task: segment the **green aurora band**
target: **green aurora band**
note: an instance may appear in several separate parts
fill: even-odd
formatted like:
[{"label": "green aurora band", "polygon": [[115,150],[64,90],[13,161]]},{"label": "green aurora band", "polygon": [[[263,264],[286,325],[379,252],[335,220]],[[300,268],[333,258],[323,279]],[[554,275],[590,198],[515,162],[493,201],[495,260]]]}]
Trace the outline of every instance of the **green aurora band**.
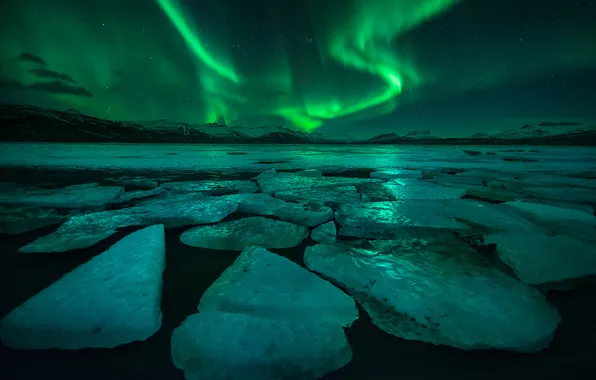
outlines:
[{"label": "green aurora band", "polygon": [[[288,124],[304,131],[311,131],[325,125],[339,125],[368,119],[394,112],[398,106],[479,88],[485,88],[526,78],[593,66],[596,61],[596,28],[590,20],[570,16],[558,18],[555,26],[547,30],[529,29],[519,34],[524,22],[513,32],[480,29],[482,25],[489,23],[500,6],[490,8],[480,0],[332,0],[258,0],[205,0],[198,2],[187,0],[107,0],[92,2],[69,0],[22,0],[0,3],[0,27],[4,37],[0,58],[0,101],[35,104],[56,109],[73,108],[91,115],[110,119],[139,121],[161,119],[194,123],[215,122],[230,125]],[[463,9],[475,18],[474,29],[458,29],[456,13]],[[534,23],[550,24],[552,15],[541,11],[532,15]],[[449,30],[437,33],[439,25],[450,25]],[[513,11],[511,3],[500,17]],[[558,15],[571,8],[562,6]],[[434,38],[426,33],[433,28]]]},{"label": "green aurora band", "polygon": [[[321,126],[325,120],[338,118],[365,111],[382,105],[391,101],[402,92],[403,78],[407,77],[413,85],[421,81],[418,75],[408,59],[397,55],[393,49],[392,43],[396,37],[413,27],[453,5],[458,0],[406,0],[398,1],[376,0],[358,0],[347,16],[337,28],[333,28],[324,36],[319,36],[320,40],[329,41],[325,53],[327,57],[352,69],[366,72],[379,78],[387,84],[380,93],[362,97],[356,102],[342,101],[338,96],[313,103],[305,99],[301,102],[293,102],[268,110],[269,113],[283,117],[302,130],[309,131]],[[191,26],[192,22],[183,10],[179,0],[156,0],[161,8],[186,42],[189,48],[205,68],[213,71],[212,75],[220,75],[206,88],[211,89],[221,87],[220,81],[228,80],[238,85],[243,81],[233,69],[207,51],[198,34]],[[225,103],[219,103],[217,109],[213,106],[209,111],[207,121],[213,121],[218,118],[229,119],[230,115],[226,114],[230,107]],[[386,112],[393,112],[393,107],[385,107]],[[230,96],[232,102],[234,97]]]}]

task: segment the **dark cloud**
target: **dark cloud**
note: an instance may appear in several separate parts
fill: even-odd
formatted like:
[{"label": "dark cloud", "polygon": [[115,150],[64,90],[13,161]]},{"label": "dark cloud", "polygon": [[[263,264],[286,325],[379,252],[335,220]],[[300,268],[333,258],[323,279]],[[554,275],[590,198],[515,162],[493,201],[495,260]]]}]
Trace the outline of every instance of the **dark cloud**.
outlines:
[{"label": "dark cloud", "polygon": [[37,82],[30,85],[29,88],[33,90],[42,92],[55,93],[68,94],[80,96],[93,97],[93,94],[83,87],[77,86],[73,86],[69,84],[58,81],[54,81],[50,82]]},{"label": "dark cloud", "polygon": [[21,90],[27,87],[17,80],[11,79],[0,78],[0,88],[4,89]]},{"label": "dark cloud", "polygon": [[46,66],[47,64],[45,60],[38,56],[28,53],[23,52],[19,57],[19,61],[26,62],[31,62],[39,64]]},{"label": "dark cloud", "polygon": [[39,77],[44,78],[48,78],[62,80],[70,83],[75,84],[78,82],[75,80],[70,76],[66,74],[59,73],[55,71],[47,69],[31,69],[30,72]]},{"label": "dark cloud", "polygon": [[118,86],[112,86],[108,88],[108,90],[109,92],[120,93],[122,92],[122,88]]}]

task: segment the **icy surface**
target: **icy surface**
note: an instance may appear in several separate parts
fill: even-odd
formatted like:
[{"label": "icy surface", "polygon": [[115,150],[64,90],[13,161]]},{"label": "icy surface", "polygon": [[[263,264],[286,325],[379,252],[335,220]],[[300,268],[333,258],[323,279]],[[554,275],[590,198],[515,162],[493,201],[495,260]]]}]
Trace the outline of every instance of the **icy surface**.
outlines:
[{"label": "icy surface", "polygon": [[293,247],[299,244],[308,236],[309,230],[305,227],[283,221],[279,221],[263,217],[249,217],[227,222],[223,222],[213,225],[201,226],[190,229],[186,231],[180,236],[180,240],[185,244],[196,247],[206,248],[220,250],[242,250],[247,247],[252,246],[260,246],[266,248],[288,248]]},{"label": "icy surface", "polygon": [[[250,155],[255,155],[272,160],[279,160],[280,149],[289,160],[274,166],[279,169],[294,169],[315,168],[324,172],[335,172],[353,168],[374,168],[378,171],[400,167],[419,169],[457,166],[468,169],[520,172],[529,173],[539,171],[574,173],[593,173],[596,166],[596,149],[589,147],[540,147],[540,153],[528,153],[541,158],[538,163],[505,162],[498,156],[467,156],[461,152],[462,146],[434,146],[430,147],[385,145],[367,146],[273,145],[246,145],[241,148]],[[260,171],[264,166],[244,156],[227,155],[226,151],[237,150],[239,146],[229,145],[135,144],[112,144],[0,143],[0,165],[24,167],[46,167],[110,169],[139,169],[217,171]],[[178,155],[166,155],[174,150]],[[524,145],[523,149],[533,149]]]},{"label": "icy surface", "polygon": [[332,244],[335,242],[337,233],[335,225],[333,221],[323,224],[312,230],[311,234],[311,238],[315,241],[321,243],[328,244]]},{"label": "icy surface", "polygon": [[411,170],[396,168],[398,169],[390,169],[375,171],[370,174],[371,178],[381,179],[386,180],[397,178],[399,179],[404,178],[411,178],[418,179],[422,177],[422,172],[419,170]]},{"label": "icy surface", "polygon": [[441,185],[414,179],[394,179],[384,183],[372,183],[360,185],[359,190],[363,202],[394,201],[398,200],[419,199],[455,199],[460,198],[467,193],[465,189],[442,186]]},{"label": "icy surface", "polygon": [[306,322],[270,319],[245,314],[214,312],[203,312],[189,316],[173,333],[171,341],[172,357],[175,366],[183,370],[187,379],[234,380],[259,380],[298,379],[303,380],[316,379],[344,366],[351,360],[352,352],[341,326],[317,322]]},{"label": "icy surface", "polygon": [[542,294],[494,268],[490,262],[451,234],[441,234],[419,239],[413,239],[340,242],[333,245],[320,244],[306,248],[305,263],[310,269],[320,273],[347,290],[367,311],[375,324],[388,333],[407,339],[447,345],[467,350],[492,348],[526,352],[535,352],[547,347],[560,320],[558,312],[548,303]]},{"label": "icy surface", "polygon": [[91,184],[76,185],[62,188],[52,189],[44,189],[28,186],[23,186],[4,184],[0,187],[0,204],[9,205],[17,205],[34,206],[52,208],[77,208],[100,207],[116,202],[124,190],[122,187],[114,186],[100,186],[93,183]]},{"label": "icy surface", "polygon": [[502,261],[512,268],[515,274],[525,283],[534,285],[552,283],[579,278],[590,275],[596,275],[596,243],[583,242],[564,236],[549,236],[537,233],[526,233],[511,232],[488,236],[485,243],[497,244],[497,252]]},{"label": "icy surface", "polygon": [[245,180],[203,180],[199,181],[191,181],[169,182],[161,184],[160,187],[169,190],[177,192],[200,192],[206,195],[223,195],[241,193],[254,193],[258,191],[258,187],[253,181]]},{"label": "icy surface", "polygon": [[371,182],[377,182],[380,180],[361,178],[329,177],[306,177],[284,172],[280,173],[272,172],[268,171],[261,174],[256,178],[261,192],[272,195],[285,190],[291,190],[321,187],[333,187],[357,184]]},{"label": "icy surface", "polygon": [[207,289],[200,301],[199,311],[217,311],[246,314],[274,319],[302,322],[325,322],[349,327],[359,316],[353,299],[325,280],[285,258],[260,247],[253,246],[245,249],[231,266],[227,268],[217,280]]},{"label": "icy surface", "polygon": [[40,228],[60,223],[68,219],[68,215],[56,211],[56,210],[31,206],[6,208],[0,205],[0,233],[13,235],[20,234]]},{"label": "icy surface", "polygon": [[77,349],[89,347],[113,347],[130,342],[147,339],[161,327],[161,311],[162,273],[165,268],[165,238],[163,225],[154,225],[126,236],[106,251],[83,264],[31,298],[5,316],[0,325],[0,338],[6,346],[22,349]]},{"label": "icy surface", "polygon": [[21,248],[19,252],[62,252],[91,246],[115,233],[119,227],[138,226],[149,225],[158,223],[163,224],[167,227],[178,227],[188,225],[206,224],[217,222],[237,210],[237,203],[213,198],[191,202],[178,202],[150,204],[116,210],[105,211],[74,216],[64,223],[54,232],[40,238]]},{"label": "icy surface", "polygon": [[360,202],[360,195],[355,186],[341,186],[328,188],[327,187],[319,188],[313,188],[306,191],[303,189],[292,189],[276,192],[274,197],[289,201],[306,200],[317,201],[329,205],[337,205],[345,203],[349,203]]}]

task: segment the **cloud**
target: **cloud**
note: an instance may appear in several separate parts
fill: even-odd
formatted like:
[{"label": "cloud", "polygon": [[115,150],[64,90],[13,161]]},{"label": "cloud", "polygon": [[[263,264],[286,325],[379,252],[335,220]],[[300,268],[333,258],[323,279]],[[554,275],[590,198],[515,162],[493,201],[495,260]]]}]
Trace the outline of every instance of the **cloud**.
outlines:
[{"label": "cloud", "polygon": [[0,78],[0,88],[6,89],[17,90],[21,90],[26,88],[27,87],[17,80],[11,79]]},{"label": "cloud", "polygon": [[73,86],[69,84],[58,81],[54,81],[50,82],[37,82],[27,86],[31,89],[36,91],[52,93],[59,94],[68,94],[80,96],[93,97],[93,94],[83,87],[77,86]]},{"label": "cloud", "polygon": [[26,62],[31,62],[39,64],[46,66],[47,64],[45,60],[38,56],[28,53],[23,52],[19,57],[19,61]]},{"label": "cloud", "polygon": [[75,80],[70,76],[66,74],[59,73],[55,71],[47,69],[31,69],[30,72],[39,77],[44,78],[48,78],[61,80],[75,84],[78,82]]}]

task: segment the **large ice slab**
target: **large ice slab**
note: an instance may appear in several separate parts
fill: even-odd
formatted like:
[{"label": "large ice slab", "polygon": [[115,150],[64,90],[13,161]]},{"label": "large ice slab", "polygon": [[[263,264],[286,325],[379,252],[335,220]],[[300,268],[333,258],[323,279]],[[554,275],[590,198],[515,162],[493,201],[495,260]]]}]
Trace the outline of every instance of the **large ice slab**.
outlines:
[{"label": "large ice slab", "polygon": [[168,227],[177,227],[189,225],[207,224],[217,222],[237,210],[238,205],[234,202],[213,198],[190,202],[178,202],[150,204],[116,210],[105,211],[74,216],[64,223],[54,232],[38,239],[21,248],[19,252],[62,252],[91,246],[115,233],[120,228],[130,226],[140,226],[160,223]]},{"label": "large ice slab", "polygon": [[319,245],[308,247],[305,254],[306,265],[347,290],[367,311],[375,324],[388,333],[407,339],[447,345],[467,350],[492,348],[526,352],[535,352],[547,347],[560,320],[559,314],[538,291],[495,269],[488,260],[451,234],[442,234],[425,238],[388,241],[379,240],[371,241],[338,242],[333,245]]},{"label": "large ice slab", "polygon": [[75,185],[62,188],[52,189],[45,189],[28,186],[21,186],[14,184],[3,184],[0,188],[0,204],[16,206],[32,206],[52,208],[70,208],[74,209],[81,208],[101,207],[112,203],[116,203],[118,199],[123,192],[125,188],[117,186],[100,186],[94,182],[89,184]]},{"label": "large ice slab", "polygon": [[399,200],[418,199],[455,199],[460,198],[466,194],[466,190],[461,188],[448,187],[433,183],[414,179],[394,179],[384,183],[373,183],[363,184],[359,186],[359,191],[363,202],[395,201]]},{"label": "large ice slab", "polygon": [[165,238],[163,225],[155,225],[133,233],[123,238],[106,251],[75,269],[10,312],[0,323],[0,340],[9,347],[23,349],[77,349],[91,347],[113,347],[130,342],[147,339],[161,327],[161,311],[162,273],[165,268]]},{"label": "large ice slab", "polygon": [[302,322],[326,322],[349,327],[359,316],[354,300],[332,284],[284,257],[270,252],[261,247],[252,246],[245,249],[231,266],[226,269],[222,274],[207,290],[202,297],[199,306],[199,311],[217,311],[246,314],[274,319]]},{"label": "large ice slab", "polygon": [[511,267],[516,275],[525,283],[535,285],[553,283],[580,278],[591,275],[596,275],[596,243],[579,241],[565,236],[550,236],[539,233],[522,233],[511,231],[489,236],[485,239],[485,243],[496,244],[499,258],[506,264]]},{"label": "large ice slab", "polygon": [[301,243],[309,235],[309,230],[303,226],[262,217],[249,217],[212,225],[200,226],[187,230],[180,236],[180,240],[185,244],[196,247],[220,250],[242,250],[247,247],[252,246],[260,246],[266,248],[288,248],[293,247]]},{"label": "large ice slab", "polygon": [[172,358],[175,366],[183,370],[187,379],[234,380],[263,380],[294,379],[307,380],[319,378],[344,366],[351,360],[352,352],[341,326],[332,324],[270,319],[245,314],[214,312],[203,312],[189,316],[173,333],[171,341]]}]

